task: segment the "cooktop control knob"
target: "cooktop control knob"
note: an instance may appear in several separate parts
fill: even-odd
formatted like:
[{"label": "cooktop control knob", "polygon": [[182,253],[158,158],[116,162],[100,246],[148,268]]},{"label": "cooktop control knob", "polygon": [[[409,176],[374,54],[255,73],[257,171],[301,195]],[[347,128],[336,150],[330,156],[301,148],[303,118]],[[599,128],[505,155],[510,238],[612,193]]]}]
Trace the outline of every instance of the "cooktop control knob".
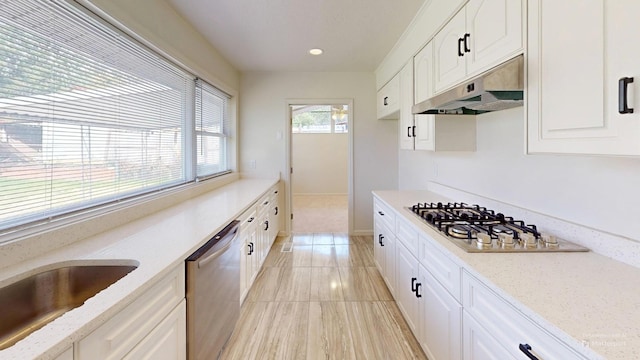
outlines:
[{"label": "cooktop control knob", "polygon": [[520,236],[521,242],[522,240],[522,245],[526,248],[536,248],[537,246],[537,241],[536,237],[532,234],[526,233],[521,233]]},{"label": "cooktop control knob", "polygon": [[513,235],[505,233],[502,233],[498,234],[498,243],[497,241],[498,246],[499,246],[504,249],[513,249],[514,247],[514,240]]},{"label": "cooktop control knob", "polygon": [[477,248],[482,250],[489,249],[492,247],[492,240],[490,235],[483,233],[477,233],[476,236],[476,244]]},{"label": "cooktop control knob", "polygon": [[558,248],[559,246],[557,239],[555,236],[548,234],[542,234],[541,237],[541,242],[545,247],[552,248]]}]

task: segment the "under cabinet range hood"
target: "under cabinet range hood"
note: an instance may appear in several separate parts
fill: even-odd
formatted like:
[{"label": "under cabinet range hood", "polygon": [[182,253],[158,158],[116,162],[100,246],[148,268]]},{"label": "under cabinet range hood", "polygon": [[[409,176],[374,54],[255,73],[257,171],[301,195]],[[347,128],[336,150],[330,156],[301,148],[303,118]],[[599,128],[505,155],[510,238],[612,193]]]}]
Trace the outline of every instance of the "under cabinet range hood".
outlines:
[{"label": "under cabinet range hood", "polygon": [[524,73],[524,56],[520,55],[503,63],[496,67],[469,80],[458,86],[413,106],[412,114],[431,114],[472,115],[518,107],[523,105]]}]

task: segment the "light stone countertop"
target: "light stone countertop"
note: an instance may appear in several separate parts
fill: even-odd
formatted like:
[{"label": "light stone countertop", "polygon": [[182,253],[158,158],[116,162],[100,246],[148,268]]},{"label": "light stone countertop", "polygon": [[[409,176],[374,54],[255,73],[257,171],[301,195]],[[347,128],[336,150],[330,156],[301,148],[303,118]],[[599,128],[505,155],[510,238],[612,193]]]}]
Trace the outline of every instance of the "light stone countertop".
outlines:
[{"label": "light stone countertop", "polygon": [[589,358],[624,359],[640,359],[640,269],[592,252],[581,253],[467,253],[451,242],[442,234],[428,225],[405,208],[418,202],[454,202],[436,193],[425,191],[375,191],[374,195],[392,208],[418,229],[449,257],[462,266],[474,276],[480,279],[534,322]]},{"label": "light stone countertop", "polygon": [[241,179],[150,215],[43,255],[19,263],[0,270],[0,284],[11,278],[34,273],[39,269],[53,263],[80,260],[89,264],[109,259],[135,260],[139,263],[139,267],[112,285],[88,300],[81,306],[66,313],[8,349],[0,351],[0,359],[53,359],[76,341],[80,340],[124,308],[177,266],[182,266],[183,261],[229,222],[237,217],[277,183],[277,179]]}]

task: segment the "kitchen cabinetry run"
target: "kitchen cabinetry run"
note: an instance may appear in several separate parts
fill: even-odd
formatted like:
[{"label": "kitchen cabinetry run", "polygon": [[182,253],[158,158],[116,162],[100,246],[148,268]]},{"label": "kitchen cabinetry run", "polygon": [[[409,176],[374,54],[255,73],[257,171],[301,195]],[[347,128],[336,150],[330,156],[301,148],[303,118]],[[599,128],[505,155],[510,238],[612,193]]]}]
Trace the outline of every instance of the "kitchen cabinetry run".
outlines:
[{"label": "kitchen cabinetry run", "polygon": [[70,347],[62,353],[56,357],[55,358],[54,360],[73,360],[74,358],[73,351],[73,347]]},{"label": "kitchen cabinetry run", "polygon": [[280,213],[278,197],[279,193],[279,187],[277,185],[273,187],[240,216],[240,237],[242,246],[241,251],[241,263],[240,288],[241,296],[239,300],[243,302],[255,279],[280,229],[279,222]]},{"label": "kitchen cabinetry run", "polygon": [[376,202],[374,207],[379,210],[374,213],[374,225],[375,229],[374,240],[374,259],[377,267],[391,293],[395,293],[395,275],[396,241],[394,233],[387,224],[390,222],[394,223],[393,215],[383,204]]},{"label": "kitchen cabinetry run", "polygon": [[[402,102],[399,133],[401,149],[408,149],[438,151],[476,151],[476,120],[474,116],[452,115],[412,115],[411,110],[413,105],[426,100],[434,95],[433,43],[429,42],[414,58],[413,82],[415,91],[410,95],[412,99],[408,100],[403,95],[413,89],[405,87],[408,82],[404,81],[405,77],[401,75],[401,88]],[[401,74],[409,71],[403,70]]]},{"label": "kitchen cabinetry run", "polygon": [[[175,360],[184,359],[186,355],[186,309],[184,300],[185,294],[185,266],[181,264],[174,271],[159,282],[119,313],[74,345],[76,360],[93,359],[121,359],[127,357],[131,354],[144,354],[155,349],[164,349],[172,351],[162,352],[160,359]],[[132,358],[140,358],[132,355]]]},{"label": "kitchen cabinetry run", "polygon": [[399,75],[396,75],[385,85],[377,92],[377,115],[378,119],[398,119],[399,112],[400,84]]},{"label": "kitchen cabinetry run", "polygon": [[435,71],[434,88],[435,94],[443,91],[460,82],[469,76],[480,73],[521,52],[523,47],[522,34],[522,0],[470,0],[444,27],[434,38],[434,67]]},{"label": "kitchen cabinetry run", "polygon": [[639,29],[637,15],[640,11],[640,1],[611,1],[597,0],[586,2],[575,0],[552,1],[530,0],[528,4],[527,109],[528,137],[527,149],[529,153],[564,153],[610,155],[640,155],[640,66],[637,60],[639,52],[633,40]]}]

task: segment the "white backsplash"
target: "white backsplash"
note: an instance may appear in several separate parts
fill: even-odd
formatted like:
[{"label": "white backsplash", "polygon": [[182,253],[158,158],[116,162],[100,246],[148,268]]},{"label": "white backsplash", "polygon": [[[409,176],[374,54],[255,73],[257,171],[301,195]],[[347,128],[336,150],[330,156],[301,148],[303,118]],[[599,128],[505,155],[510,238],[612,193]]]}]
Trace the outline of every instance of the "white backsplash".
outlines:
[{"label": "white backsplash", "polygon": [[535,224],[539,231],[551,234],[563,239],[582,245],[597,253],[627,264],[640,268],[640,243],[635,240],[598,230],[512,205],[435,182],[429,182],[427,186],[429,191],[440,194],[457,202],[464,202],[470,204],[477,204],[523,221],[528,224]]}]

